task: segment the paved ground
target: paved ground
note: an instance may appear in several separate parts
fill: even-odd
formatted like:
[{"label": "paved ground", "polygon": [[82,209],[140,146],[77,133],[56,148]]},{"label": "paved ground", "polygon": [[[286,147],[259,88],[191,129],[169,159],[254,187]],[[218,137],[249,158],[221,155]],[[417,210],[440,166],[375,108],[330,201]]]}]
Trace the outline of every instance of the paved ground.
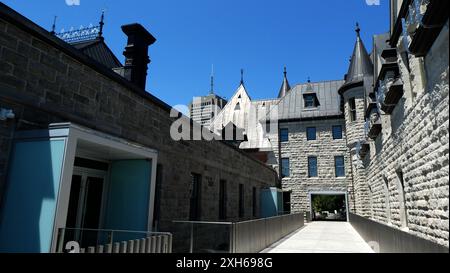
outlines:
[{"label": "paved ground", "polygon": [[276,243],[262,252],[266,253],[375,253],[348,222],[313,222],[306,225],[305,227]]}]

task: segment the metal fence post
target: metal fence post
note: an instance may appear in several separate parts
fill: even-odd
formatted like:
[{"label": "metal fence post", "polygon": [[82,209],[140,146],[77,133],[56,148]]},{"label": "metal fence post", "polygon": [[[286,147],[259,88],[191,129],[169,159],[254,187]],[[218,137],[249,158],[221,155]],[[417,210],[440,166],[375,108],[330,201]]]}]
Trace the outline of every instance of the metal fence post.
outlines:
[{"label": "metal fence post", "polygon": [[191,223],[190,232],[190,253],[193,253],[193,245],[194,235],[193,233],[194,229],[194,225],[195,224]]},{"label": "metal fence post", "polygon": [[65,231],[66,230],[61,228],[59,229],[58,240],[58,248],[57,253],[63,253],[64,245]]}]

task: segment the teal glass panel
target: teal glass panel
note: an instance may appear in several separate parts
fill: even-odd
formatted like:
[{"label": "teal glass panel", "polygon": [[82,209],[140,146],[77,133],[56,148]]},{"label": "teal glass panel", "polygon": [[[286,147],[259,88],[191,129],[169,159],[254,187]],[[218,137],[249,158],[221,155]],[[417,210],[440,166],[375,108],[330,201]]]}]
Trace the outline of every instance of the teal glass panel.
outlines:
[{"label": "teal glass panel", "polygon": [[9,169],[4,205],[1,216],[0,233],[0,252],[25,253],[45,253],[50,251],[54,225],[61,174],[65,149],[65,140],[46,140],[41,141],[15,142],[13,149]]},{"label": "teal glass panel", "polygon": [[[112,162],[111,169],[108,198],[106,213],[105,224],[105,229],[140,231],[148,231],[148,226],[149,204],[150,194],[151,172],[151,160],[124,160]],[[114,238],[120,240],[134,239],[132,238]]]}]

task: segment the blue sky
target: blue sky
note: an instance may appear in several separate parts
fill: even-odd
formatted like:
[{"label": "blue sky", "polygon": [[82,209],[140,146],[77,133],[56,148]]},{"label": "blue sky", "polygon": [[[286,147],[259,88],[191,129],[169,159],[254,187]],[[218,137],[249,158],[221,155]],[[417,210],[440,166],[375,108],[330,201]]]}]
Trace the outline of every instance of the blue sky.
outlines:
[{"label": "blue sky", "polygon": [[147,90],[161,99],[171,105],[188,104],[193,96],[207,95],[209,88],[211,65],[214,64],[216,92],[223,97],[230,98],[238,86],[240,79],[240,68],[245,69],[245,84],[252,99],[272,98],[277,96],[282,80],[283,66],[287,66],[289,80],[292,85],[306,81],[309,76],[312,81],[342,79],[347,70],[355,39],[355,22],[360,22],[363,39],[369,51],[371,50],[372,35],[387,32],[389,28],[389,0],[380,0],[380,6],[368,6],[365,0],[165,0],[128,0],[124,1],[112,0],[80,0],[80,6],[68,6],[65,0],[2,0],[3,2],[46,29],[50,29],[54,16],[58,15],[57,30],[98,23],[102,8],[106,10],[105,38],[107,43],[122,62],[126,38],[119,27],[124,24],[137,22],[142,24],[157,38],[157,42],[150,48],[149,52],[152,62],[149,67]]}]

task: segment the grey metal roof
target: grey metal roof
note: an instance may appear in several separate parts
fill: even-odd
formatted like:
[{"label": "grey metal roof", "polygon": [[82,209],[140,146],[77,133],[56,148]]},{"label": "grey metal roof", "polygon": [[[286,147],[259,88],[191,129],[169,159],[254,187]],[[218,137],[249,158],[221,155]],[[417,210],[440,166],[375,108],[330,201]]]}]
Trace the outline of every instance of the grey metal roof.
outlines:
[{"label": "grey metal roof", "polygon": [[368,53],[360,36],[360,30],[358,25],[356,30],[357,34],[357,38],[353,52],[348,72],[346,76],[345,82],[346,86],[348,84],[359,82],[363,80],[364,76],[373,75],[373,65],[370,57]]},{"label": "grey metal roof", "polygon": [[[290,92],[276,105],[272,107],[272,109],[266,119],[273,119],[277,116],[279,120],[314,118],[342,115],[341,107],[341,97],[338,92],[339,88],[344,84],[344,80],[336,80],[334,81],[326,81],[320,82],[299,84],[292,88]],[[316,93],[320,106],[313,108],[305,108],[303,95],[306,93],[311,93],[311,87],[313,92]]]},{"label": "grey metal roof", "polygon": [[284,69],[284,76],[282,85],[279,92],[278,98],[283,98],[291,89],[291,87],[288,81],[287,76],[287,72],[285,67]]},{"label": "grey metal roof", "polygon": [[86,55],[107,67],[107,68],[111,69],[119,67],[123,67],[121,63],[109,48],[106,44],[102,38],[86,41],[70,44],[74,47]]}]

